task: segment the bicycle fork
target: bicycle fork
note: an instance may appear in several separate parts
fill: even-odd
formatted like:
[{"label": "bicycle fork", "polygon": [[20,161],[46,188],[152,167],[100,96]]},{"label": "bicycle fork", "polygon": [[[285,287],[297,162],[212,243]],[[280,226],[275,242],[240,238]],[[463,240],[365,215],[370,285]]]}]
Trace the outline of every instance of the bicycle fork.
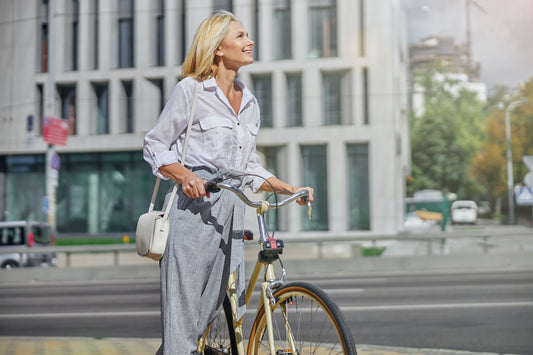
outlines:
[{"label": "bicycle fork", "polygon": [[[263,305],[265,309],[264,313],[265,315],[271,355],[276,355],[275,341],[273,329],[272,316],[273,307],[277,303],[273,295],[273,287],[278,282],[274,281],[266,281],[262,283],[262,289]],[[287,312],[285,304],[280,304],[280,311],[282,314],[285,326],[285,332],[292,354],[297,354],[295,341],[289,325]],[[275,277],[272,264],[265,264],[267,280],[275,280]]]}]

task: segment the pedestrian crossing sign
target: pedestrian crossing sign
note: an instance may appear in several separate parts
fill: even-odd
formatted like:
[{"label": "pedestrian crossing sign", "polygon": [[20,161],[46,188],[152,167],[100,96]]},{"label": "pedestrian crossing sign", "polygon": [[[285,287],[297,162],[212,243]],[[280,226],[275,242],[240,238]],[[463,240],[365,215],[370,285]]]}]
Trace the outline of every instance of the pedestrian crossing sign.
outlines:
[{"label": "pedestrian crossing sign", "polygon": [[516,201],[517,205],[533,205],[533,188],[532,188],[528,186],[522,186],[517,188],[516,193]]}]

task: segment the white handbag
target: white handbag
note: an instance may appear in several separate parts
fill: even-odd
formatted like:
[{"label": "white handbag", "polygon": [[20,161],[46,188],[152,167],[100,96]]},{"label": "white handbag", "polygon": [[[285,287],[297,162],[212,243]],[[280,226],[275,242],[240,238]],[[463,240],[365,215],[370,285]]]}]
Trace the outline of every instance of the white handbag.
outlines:
[{"label": "white handbag", "polygon": [[[153,210],[161,178],[157,177],[154,188],[148,212],[141,215],[138,220],[135,237],[137,253],[142,256],[145,256],[157,261],[161,259],[165,251],[169,230],[169,213],[173,203],[177,190],[177,184],[175,183],[165,211],[157,210]],[[195,88],[185,140],[184,145],[181,162],[184,166],[187,153],[189,140],[197,98],[198,84],[195,79]]]}]

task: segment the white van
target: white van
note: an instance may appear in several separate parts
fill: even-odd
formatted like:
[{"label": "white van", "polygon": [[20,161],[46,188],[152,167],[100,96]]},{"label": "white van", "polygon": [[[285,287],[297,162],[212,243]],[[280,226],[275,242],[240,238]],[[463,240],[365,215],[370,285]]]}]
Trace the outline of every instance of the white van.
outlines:
[{"label": "white van", "polygon": [[474,201],[466,200],[459,200],[453,202],[451,206],[451,220],[453,224],[458,224],[462,223],[467,224],[476,224],[478,216],[478,211],[477,205]]},{"label": "white van", "polygon": [[[55,245],[55,238],[52,232],[52,228],[48,223],[42,222],[18,221],[11,222],[0,222],[0,267],[3,269],[10,269],[23,266],[40,266],[44,264],[51,266],[55,266],[57,262],[55,253],[47,252],[39,252],[39,248]],[[20,253],[21,249],[28,252]]]}]

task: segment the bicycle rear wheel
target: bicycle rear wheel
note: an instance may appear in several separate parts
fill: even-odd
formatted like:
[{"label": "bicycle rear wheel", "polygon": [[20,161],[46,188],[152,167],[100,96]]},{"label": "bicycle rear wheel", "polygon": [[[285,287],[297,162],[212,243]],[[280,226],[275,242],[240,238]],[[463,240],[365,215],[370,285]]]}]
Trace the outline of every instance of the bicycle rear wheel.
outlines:
[{"label": "bicycle rear wheel", "polygon": [[238,354],[237,347],[236,338],[233,323],[233,318],[231,308],[231,304],[227,293],[224,298],[222,306],[213,322],[211,323],[207,333],[205,334],[206,340],[204,350],[204,355]]},{"label": "bicycle rear wheel", "polygon": [[[340,354],[353,355],[357,354],[352,334],[338,306],[321,290],[316,286],[303,282],[292,282],[277,290],[274,294],[277,303],[272,307],[272,321],[275,347],[274,354],[296,354],[300,355],[313,354]],[[259,311],[253,325],[248,346],[248,355],[271,355],[264,305]],[[296,350],[294,353],[289,340],[293,340]]]}]

